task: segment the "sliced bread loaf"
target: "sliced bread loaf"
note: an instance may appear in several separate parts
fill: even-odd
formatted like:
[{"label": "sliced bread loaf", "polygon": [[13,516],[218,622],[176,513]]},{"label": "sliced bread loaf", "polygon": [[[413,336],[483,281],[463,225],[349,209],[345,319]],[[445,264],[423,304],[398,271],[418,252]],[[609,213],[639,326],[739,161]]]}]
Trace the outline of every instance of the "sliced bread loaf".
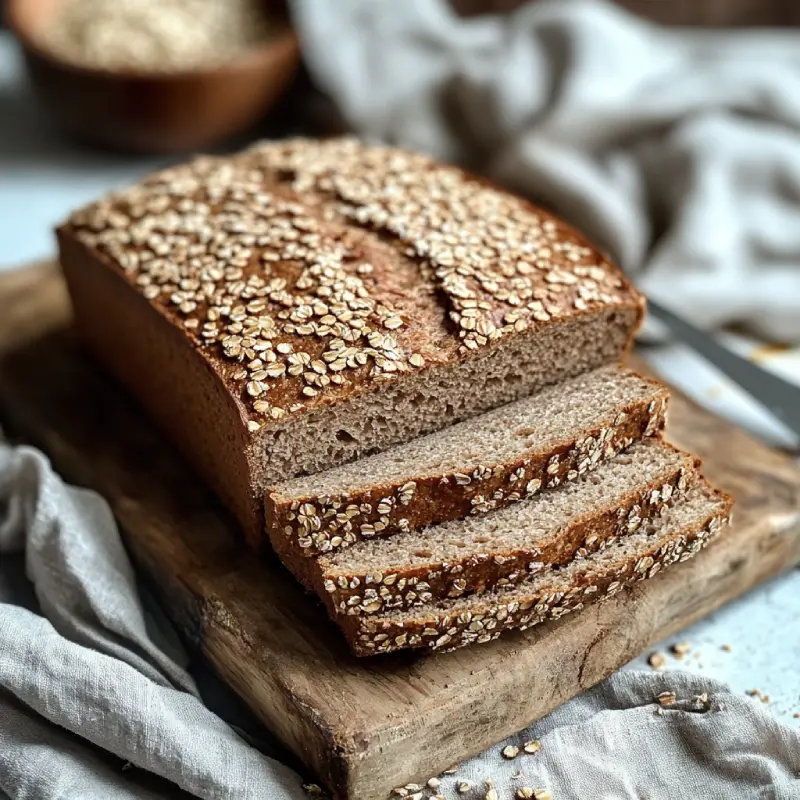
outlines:
[{"label": "sliced bread loaf", "polygon": [[535,395],[384,452],[311,476],[293,479],[269,488],[265,498],[266,523],[276,551],[294,550],[304,556],[331,552],[364,539],[370,539],[495,509],[581,475],[637,440],[663,429],[668,393],[664,386],[617,367],[606,367],[543,390]]},{"label": "sliced bread loaf", "polygon": [[360,542],[330,556],[299,560],[294,569],[300,574],[305,567],[304,583],[321,595],[334,613],[352,615],[377,614],[391,609],[412,607],[523,582],[537,573],[605,548],[619,537],[636,531],[647,520],[657,516],[693,482],[698,464],[694,457],[652,438],[632,445],[630,449],[575,481],[486,515],[448,522],[381,540]]},{"label": "sliced bread loaf", "polygon": [[161,172],[76,212],[58,232],[60,256],[80,333],[97,358],[126,385],[245,526],[254,546],[263,540],[263,495],[268,486],[295,475],[317,472],[458,422],[622,357],[641,321],[645,302],[613,264],[575,230],[543,210],[429,157],[345,139],[266,142],[235,156],[203,157]]},{"label": "sliced bread loaf", "polygon": [[418,609],[394,611],[375,616],[336,616],[336,621],[342,628],[356,654],[362,656],[408,648],[427,648],[431,650],[452,650],[469,644],[489,641],[509,629],[525,629],[543,621],[558,618],[603,597],[609,596],[635,581],[651,577],[668,565],[689,559],[709,542],[730,515],[731,499],[700,478],[680,501],[662,516],[650,521],[633,534],[620,538],[602,551],[583,558],[577,558],[563,567],[530,579],[520,585],[474,596],[442,601]]}]

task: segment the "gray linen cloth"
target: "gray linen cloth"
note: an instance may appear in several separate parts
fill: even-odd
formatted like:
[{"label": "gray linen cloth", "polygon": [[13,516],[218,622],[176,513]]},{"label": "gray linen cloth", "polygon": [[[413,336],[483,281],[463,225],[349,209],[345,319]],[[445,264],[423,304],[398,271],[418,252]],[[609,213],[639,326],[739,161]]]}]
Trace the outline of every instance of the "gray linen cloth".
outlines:
[{"label": "gray linen cloth", "polygon": [[347,123],[360,135],[415,148],[464,164],[560,212],[613,254],[647,292],[707,328],[738,321],[769,338],[800,343],[800,31],[689,31],[656,27],[610,4],[585,0],[536,0],[507,16],[459,19],[444,0],[405,0],[391,3],[372,0],[294,0],[292,6],[307,63],[316,82],[332,97]]},{"label": "gray linen cloth", "polygon": [[[29,447],[12,448],[0,442],[0,788],[13,798],[147,798],[163,796],[147,786],[139,770],[123,769],[132,765],[167,779],[201,798],[304,798],[299,778],[292,771],[252,748],[201,702],[178,645],[154,631],[146,619],[133,572],[108,505],[94,492],[68,486],[52,471],[46,457]],[[33,586],[40,614],[30,609],[32,599],[19,573],[23,567],[15,552],[24,552],[24,571]],[[118,757],[116,761],[107,757],[98,747]]]},{"label": "gray linen cloth", "polygon": [[[173,632],[154,627],[146,612],[109,506],[96,493],[66,485],[51,469],[46,457],[30,447],[14,448],[0,441],[0,796],[20,800],[120,800],[176,796],[166,780],[197,797],[293,800],[304,796],[297,774],[250,746],[200,700]],[[507,762],[500,757],[500,745],[460,766],[456,776],[442,776],[443,794],[455,798],[455,780],[469,780],[475,799],[486,778],[493,780],[501,800],[511,799],[517,787],[549,788],[557,800],[669,798],[800,798],[800,733],[778,723],[762,706],[714,681],[683,673],[644,674],[623,671],[506,742],[519,744],[539,737],[542,751]],[[654,697],[670,689],[680,698],[676,706],[656,715]],[[691,698],[707,692],[708,703]]]}]

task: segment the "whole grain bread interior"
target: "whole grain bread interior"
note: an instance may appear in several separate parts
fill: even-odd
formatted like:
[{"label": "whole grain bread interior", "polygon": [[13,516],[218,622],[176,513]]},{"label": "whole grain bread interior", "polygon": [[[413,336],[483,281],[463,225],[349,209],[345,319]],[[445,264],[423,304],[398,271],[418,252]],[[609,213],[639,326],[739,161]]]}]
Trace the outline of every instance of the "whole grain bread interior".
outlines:
[{"label": "whole grain bread interior", "polygon": [[663,385],[614,366],[604,367],[450,427],[368,457],[314,475],[293,479],[269,488],[265,498],[267,527],[276,550],[306,556],[333,552],[361,540],[388,536],[434,523],[484,513],[580,476],[641,438],[662,432],[669,392]]},{"label": "whole grain bread interior", "polygon": [[262,540],[262,492],[273,482],[346,462],[463,420],[622,357],[642,318],[643,300],[608,260],[569,226],[530,204],[421,155],[339,139],[266,143],[233,157],[206,157],[164,171],[75,213],[59,231],[60,253],[80,332],[96,356],[128,387],[243,523],[253,545]]}]

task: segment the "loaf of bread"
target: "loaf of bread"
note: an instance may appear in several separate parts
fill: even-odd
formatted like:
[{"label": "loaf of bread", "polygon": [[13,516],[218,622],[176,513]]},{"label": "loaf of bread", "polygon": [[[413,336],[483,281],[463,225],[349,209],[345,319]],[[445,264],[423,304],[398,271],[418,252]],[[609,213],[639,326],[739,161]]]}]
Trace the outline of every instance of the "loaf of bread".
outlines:
[{"label": "loaf of bread", "polygon": [[92,352],[139,400],[243,524],[253,545],[263,539],[263,493],[270,485],[293,476],[317,472],[447,426],[618,359],[629,346],[643,315],[643,300],[609,261],[569,226],[540,209],[428,157],[344,139],[320,141],[297,140],[259,145],[235,157],[204,158],[164,171],[77,212],[58,231],[61,258],[79,330]]},{"label": "loaf of bread", "polygon": [[324,599],[332,615],[368,615],[400,608],[408,608],[524,582],[532,576],[606,548],[619,538],[634,532],[668,508],[694,481],[699,463],[694,457],[652,438],[638,444],[575,481],[491,513],[448,522],[382,540],[364,541],[330,556],[288,562],[302,581]]},{"label": "loaf of bread", "polygon": [[266,525],[275,550],[289,558],[334,552],[362,540],[380,538],[439,522],[483,514],[582,475],[642,437],[658,434],[664,428],[668,394],[665,386],[618,367],[603,367],[476,417],[364,459],[313,475],[293,479],[269,488],[266,497]]},{"label": "loaf of bread", "polygon": [[562,568],[533,577],[519,585],[461,598],[440,601],[420,608],[397,610],[371,616],[341,616],[338,620],[355,653],[363,656],[409,648],[422,648],[444,651],[491,640],[510,629],[525,629],[544,621],[555,619],[617,592],[636,581],[651,578],[663,568],[688,559],[705,547],[722,528],[730,515],[731,500],[701,479],[664,515],[651,520],[634,533],[622,537],[598,553],[575,559]]}]

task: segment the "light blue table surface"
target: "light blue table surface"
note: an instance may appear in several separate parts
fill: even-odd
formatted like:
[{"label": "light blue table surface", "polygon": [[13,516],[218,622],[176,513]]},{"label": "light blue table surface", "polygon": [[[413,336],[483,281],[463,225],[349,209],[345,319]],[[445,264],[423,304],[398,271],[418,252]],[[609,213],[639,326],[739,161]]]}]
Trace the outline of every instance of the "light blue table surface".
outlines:
[{"label": "light blue table surface", "polygon": [[[8,33],[0,33],[0,269],[10,269],[54,255],[52,228],[75,207],[116,186],[126,184],[163,163],[151,158],[132,158],[94,152],[71,144],[60,137],[37,107],[24,81],[19,54]],[[692,652],[680,662],[667,654],[668,665],[720,679],[742,692],[756,688],[769,695],[771,708],[782,721],[800,727],[800,684],[800,570],[795,569],[654,648],[666,653],[669,644],[683,640],[691,644]],[[738,390],[690,352],[679,346],[661,346],[645,353],[658,371],[701,403],[734,420],[773,443],[791,445],[791,437]],[[760,359],[764,365],[796,381],[800,375],[800,349]],[[726,342],[745,353],[752,353],[760,344],[741,336],[727,335]],[[646,667],[645,655],[628,667]],[[721,649],[730,644],[731,652]]]}]

